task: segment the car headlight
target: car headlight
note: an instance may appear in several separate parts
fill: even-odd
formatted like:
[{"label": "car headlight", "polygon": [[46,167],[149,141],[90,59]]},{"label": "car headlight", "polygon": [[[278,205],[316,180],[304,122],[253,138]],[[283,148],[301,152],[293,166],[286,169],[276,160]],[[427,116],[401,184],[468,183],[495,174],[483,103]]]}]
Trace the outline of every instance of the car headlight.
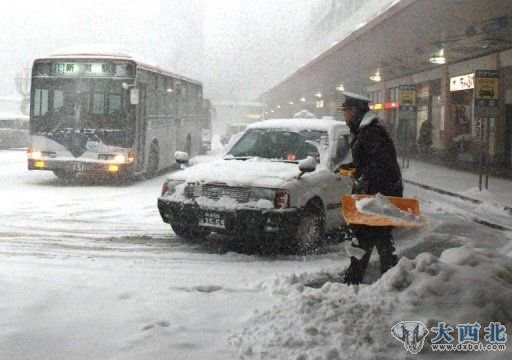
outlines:
[{"label": "car headlight", "polygon": [[250,190],[249,200],[252,201],[257,201],[261,199],[268,200],[273,202],[274,201],[275,193],[275,189],[264,188],[252,187]]},{"label": "car headlight", "polygon": [[178,186],[183,184],[186,182],[183,180],[168,180],[163,183],[162,191],[161,196],[167,195],[171,195],[175,193]]},{"label": "car headlight", "polygon": [[282,208],[289,208],[290,206],[290,194],[288,190],[277,189],[274,200],[274,206],[279,209]]}]

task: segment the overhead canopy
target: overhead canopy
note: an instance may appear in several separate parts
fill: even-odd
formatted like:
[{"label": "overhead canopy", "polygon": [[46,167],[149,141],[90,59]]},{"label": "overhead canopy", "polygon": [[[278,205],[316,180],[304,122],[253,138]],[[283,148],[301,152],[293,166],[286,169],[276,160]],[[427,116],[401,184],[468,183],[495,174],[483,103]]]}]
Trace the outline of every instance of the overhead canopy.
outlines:
[{"label": "overhead canopy", "polygon": [[343,83],[346,89],[360,92],[373,83],[369,77],[379,69],[383,80],[391,80],[438,67],[428,60],[442,48],[448,64],[454,63],[512,48],[512,2],[508,0],[401,0],[363,27],[355,31],[275,86],[261,95],[262,101],[268,104],[289,101],[323,89],[335,89],[338,84]]}]

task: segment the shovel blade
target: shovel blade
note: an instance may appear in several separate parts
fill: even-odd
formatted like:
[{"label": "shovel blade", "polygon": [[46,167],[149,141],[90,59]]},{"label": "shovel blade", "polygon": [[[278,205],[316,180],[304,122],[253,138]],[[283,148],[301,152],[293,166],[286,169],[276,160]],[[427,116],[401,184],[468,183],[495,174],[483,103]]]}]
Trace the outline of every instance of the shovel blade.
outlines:
[{"label": "shovel blade", "polygon": [[[359,212],[356,206],[356,201],[368,197],[375,197],[372,195],[343,195],[342,200],[342,210],[345,221],[350,224],[357,224],[373,226],[415,227],[422,227],[426,225],[426,221],[422,220],[411,220],[400,218],[390,217],[383,215],[378,215]],[[419,203],[416,198],[406,198],[386,196],[390,203],[402,210],[416,216],[416,217],[420,215]]]}]

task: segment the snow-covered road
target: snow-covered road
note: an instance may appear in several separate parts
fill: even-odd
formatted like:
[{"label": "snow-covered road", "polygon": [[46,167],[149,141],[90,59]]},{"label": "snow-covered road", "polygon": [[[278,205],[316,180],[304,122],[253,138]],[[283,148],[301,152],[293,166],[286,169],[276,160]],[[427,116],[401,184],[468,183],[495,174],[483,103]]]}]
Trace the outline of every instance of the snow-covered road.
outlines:
[{"label": "snow-covered road", "polygon": [[[29,172],[26,168],[24,151],[0,151],[0,314],[0,359],[227,359],[243,357],[266,358],[313,358],[317,356],[336,358],[365,358],[374,354],[387,358],[407,355],[403,345],[391,337],[389,330],[396,321],[382,324],[384,341],[380,344],[372,340],[357,349],[346,346],[348,341],[358,336],[347,331],[343,342],[332,331],[344,333],[343,319],[325,317],[325,308],[318,316],[329,331],[324,334],[282,309],[294,309],[297,304],[313,298],[321,305],[342,293],[355,297],[354,290],[335,283],[320,289],[303,287],[304,282],[321,283],[335,277],[349,262],[343,244],[333,245],[312,256],[265,256],[241,254],[229,250],[222,238],[215,238],[208,244],[183,243],[159,217],[156,202],[165,175],[149,180],[120,185],[106,185],[83,182],[68,185],[47,172]],[[400,231],[395,234],[399,256],[414,259],[424,251],[437,258],[445,250],[462,246],[498,249],[506,255],[512,252],[510,231],[500,231],[473,221],[474,216],[509,227],[509,214],[492,206],[468,204],[410,186],[406,194],[419,196],[430,227],[421,231]],[[386,298],[380,285],[377,262],[372,262],[362,291],[374,291]],[[402,262],[386,276],[396,276],[406,262]],[[510,325],[509,313],[502,319],[494,319]],[[291,317],[288,326],[284,323],[283,316]],[[475,320],[487,319],[484,313]],[[467,313],[473,309],[469,303]]]}]

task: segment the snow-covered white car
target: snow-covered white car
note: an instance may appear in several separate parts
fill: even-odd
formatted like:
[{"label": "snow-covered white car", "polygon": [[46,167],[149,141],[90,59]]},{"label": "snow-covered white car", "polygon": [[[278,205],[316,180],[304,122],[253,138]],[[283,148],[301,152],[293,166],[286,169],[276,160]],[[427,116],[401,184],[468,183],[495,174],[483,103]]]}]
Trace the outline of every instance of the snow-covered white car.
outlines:
[{"label": "snow-covered white car", "polygon": [[[183,238],[202,238],[213,232],[237,235],[241,239],[270,238],[276,241],[293,241],[304,250],[310,249],[322,241],[325,234],[339,229],[343,224],[340,200],[343,194],[351,193],[352,179],[335,171],[341,163],[349,161],[350,151],[349,130],[344,122],[325,119],[294,119],[267,120],[251,124],[233,146],[223,156],[206,163],[200,163],[171,174],[164,184],[157,204],[163,221],[170,224],[177,235]],[[177,154],[176,159],[183,158]]]}]

